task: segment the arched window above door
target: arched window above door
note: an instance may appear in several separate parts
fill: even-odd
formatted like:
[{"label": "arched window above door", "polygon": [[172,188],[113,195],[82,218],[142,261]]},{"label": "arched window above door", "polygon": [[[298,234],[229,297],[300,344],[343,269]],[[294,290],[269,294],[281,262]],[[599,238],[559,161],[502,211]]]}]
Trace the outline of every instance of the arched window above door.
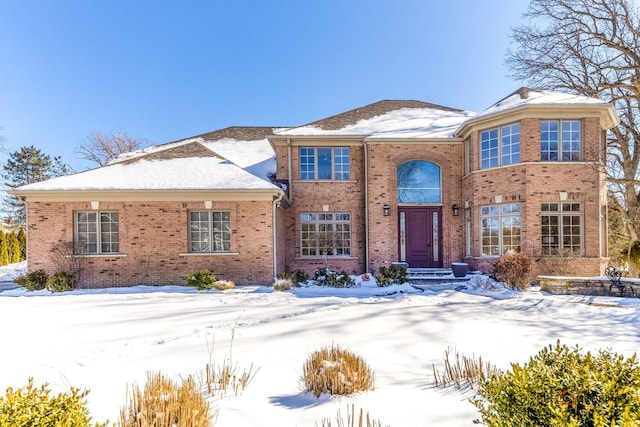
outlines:
[{"label": "arched window above door", "polygon": [[397,193],[398,203],[411,204],[438,204],[442,202],[441,189],[441,168],[437,165],[431,162],[420,160],[413,160],[398,165],[397,170],[397,175],[398,191]]}]

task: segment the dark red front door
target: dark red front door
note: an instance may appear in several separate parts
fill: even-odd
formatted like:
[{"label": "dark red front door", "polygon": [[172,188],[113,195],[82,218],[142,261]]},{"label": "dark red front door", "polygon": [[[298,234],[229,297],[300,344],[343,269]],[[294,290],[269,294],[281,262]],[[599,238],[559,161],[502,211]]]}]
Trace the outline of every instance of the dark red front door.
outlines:
[{"label": "dark red front door", "polygon": [[441,207],[399,207],[399,259],[408,263],[410,268],[435,268],[442,267],[441,211]]}]

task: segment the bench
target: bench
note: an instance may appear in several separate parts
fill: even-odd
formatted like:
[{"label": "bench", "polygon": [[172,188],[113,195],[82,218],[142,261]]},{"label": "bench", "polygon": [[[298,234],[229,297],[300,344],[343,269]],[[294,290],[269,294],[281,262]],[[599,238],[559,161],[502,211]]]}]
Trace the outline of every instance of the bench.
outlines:
[{"label": "bench", "polygon": [[622,272],[615,267],[610,266],[606,269],[605,273],[610,282],[609,291],[610,295],[614,286],[617,290],[619,295],[622,296],[627,288],[630,294],[635,297],[635,290],[633,287],[622,282]]}]

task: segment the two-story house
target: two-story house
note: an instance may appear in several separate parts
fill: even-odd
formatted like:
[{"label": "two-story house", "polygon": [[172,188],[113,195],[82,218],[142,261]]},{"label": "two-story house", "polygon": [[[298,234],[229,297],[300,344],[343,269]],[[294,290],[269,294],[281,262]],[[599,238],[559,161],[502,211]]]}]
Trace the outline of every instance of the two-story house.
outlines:
[{"label": "two-story house", "polygon": [[398,261],[411,267],[440,268],[462,260],[475,269],[488,269],[492,260],[509,251],[522,251],[537,259],[537,273],[600,275],[607,262],[606,208],[605,133],[619,120],[612,106],[597,99],[522,88],[479,114],[418,101],[382,101],[298,127],[282,128],[232,127],[123,155],[108,166],[21,187],[12,192],[27,202],[29,271],[43,269],[50,274],[61,268],[54,255],[61,245],[72,246],[83,263],[83,287],[183,283],[185,275],[206,267],[239,284],[270,284],[278,271],[302,269],[310,274],[324,265],[358,275]]}]

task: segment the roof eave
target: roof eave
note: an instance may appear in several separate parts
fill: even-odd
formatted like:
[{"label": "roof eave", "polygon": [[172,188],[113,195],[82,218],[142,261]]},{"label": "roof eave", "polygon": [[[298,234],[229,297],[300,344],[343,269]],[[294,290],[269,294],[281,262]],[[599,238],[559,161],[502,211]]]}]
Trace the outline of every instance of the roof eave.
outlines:
[{"label": "roof eave", "polygon": [[521,115],[525,112],[534,111],[537,113],[544,112],[551,116],[557,112],[572,112],[570,111],[582,112],[589,111],[594,112],[598,112],[600,119],[600,124],[603,129],[611,129],[619,124],[619,117],[613,105],[607,103],[595,104],[558,104],[554,103],[552,104],[527,104],[489,114],[481,114],[462,123],[454,133],[454,137],[464,138],[473,127],[498,119],[508,119],[514,116]]},{"label": "roof eave", "polygon": [[225,201],[266,201],[285,194],[282,189],[276,187],[269,189],[190,189],[168,190],[48,190],[10,190],[8,193],[31,202],[72,202],[96,200],[101,201],[197,201],[202,200]]}]

